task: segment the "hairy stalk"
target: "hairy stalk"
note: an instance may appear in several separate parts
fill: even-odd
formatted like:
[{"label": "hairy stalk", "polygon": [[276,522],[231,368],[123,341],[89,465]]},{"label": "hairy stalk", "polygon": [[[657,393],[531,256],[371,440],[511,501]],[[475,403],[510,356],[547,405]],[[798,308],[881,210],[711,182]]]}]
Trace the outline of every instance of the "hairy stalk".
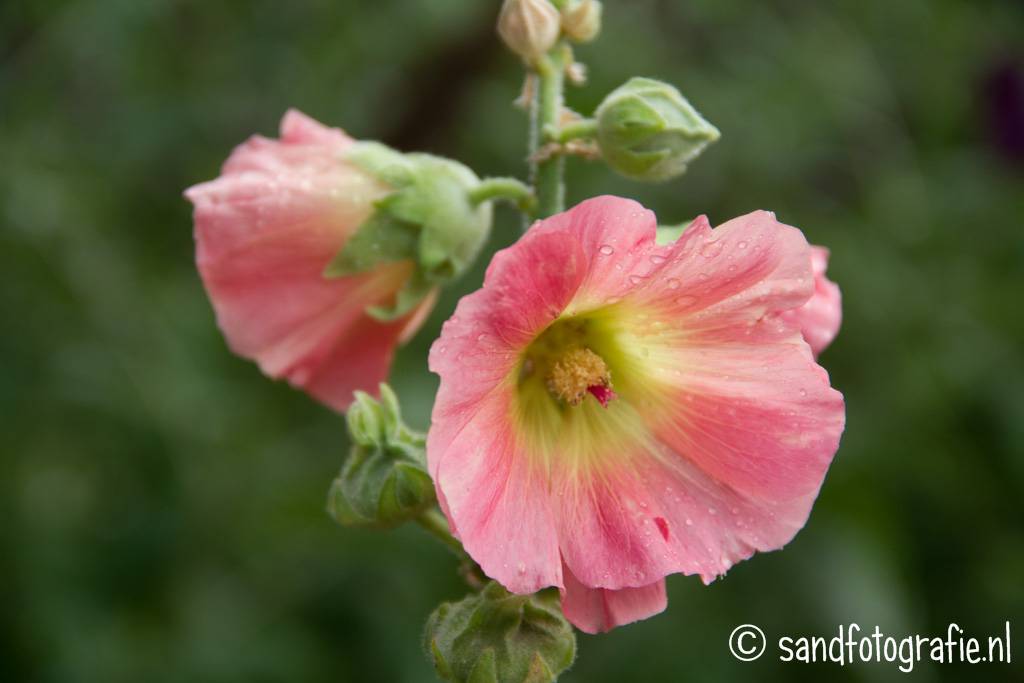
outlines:
[{"label": "hairy stalk", "polygon": [[446,545],[452,550],[461,558],[466,558],[467,556],[461,544],[451,533],[446,520],[439,510],[430,508],[416,518],[416,522],[425,530]]},{"label": "hairy stalk", "polygon": [[545,218],[560,212],[565,209],[564,157],[558,153],[547,155],[542,154],[542,147],[557,138],[560,133],[560,118],[563,107],[563,99],[565,64],[564,46],[560,44],[538,62],[535,69],[539,83],[536,96],[532,104],[530,142],[531,178],[537,200],[537,207],[533,218]]}]

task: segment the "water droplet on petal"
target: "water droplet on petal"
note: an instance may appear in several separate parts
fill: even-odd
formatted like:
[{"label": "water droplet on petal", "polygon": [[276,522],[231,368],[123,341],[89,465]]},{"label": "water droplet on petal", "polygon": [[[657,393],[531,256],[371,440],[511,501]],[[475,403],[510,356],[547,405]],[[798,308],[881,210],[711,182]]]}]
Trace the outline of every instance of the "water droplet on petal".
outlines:
[{"label": "water droplet on petal", "polygon": [[723,246],[721,242],[716,240],[717,241],[706,242],[699,253],[706,258],[713,258],[721,253]]},{"label": "water droplet on petal", "polygon": [[607,256],[614,254],[614,248],[610,245],[605,244],[600,247],[599,250],[600,253]]},{"label": "water droplet on petal", "polygon": [[655,254],[655,255],[650,256],[650,260],[654,265],[659,265],[665,262],[666,258],[663,256]]},{"label": "water droplet on petal", "polygon": [[744,241],[740,241],[737,245],[738,248],[742,250],[747,248],[748,244],[748,242]]},{"label": "water droplet on petal", "polygon": [[669,278],[667,282],[669,288],[674,290],[680,288],[680,281],[676,278]]}]

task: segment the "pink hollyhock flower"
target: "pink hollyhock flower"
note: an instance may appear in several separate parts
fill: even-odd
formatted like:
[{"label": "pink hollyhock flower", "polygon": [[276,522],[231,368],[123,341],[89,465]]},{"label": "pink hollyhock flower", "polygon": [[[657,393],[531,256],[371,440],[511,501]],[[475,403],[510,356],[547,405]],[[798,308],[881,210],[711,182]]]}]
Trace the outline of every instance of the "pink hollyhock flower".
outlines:
[{"label": "pink hollyhock flower", "polygon": [[415,333],[434,304],[436,289],[408,314],[386,323],[366,313],[369,307],[389,305],[415,269],[412,260],[384,264],[363,273],[328,279],[322,273],[357,229],[374,211],[373,203],[391,191],[387,185],[341,157],[354,141],[340,130],[326,127],[293,109],[281,121],[280,141],[254,136],[231,153],[217,179],[191,187],[184,195],[193,202],[198,268],[228,344],[235,353],[255,361],[267,376],[285,379],[336,410],[346,410],[356,389],[374,392],[386,378],[395,347]]},{"label": "pink hollyhock flower", "polygon": [[441,377],[427,445],[429,467],[450,526],[485,573],[518,594],[559,586],[566,616],[583,631],[597,632],[653,615],[666,607],[664,577],[672,573],[697,574],[707,583],[755,552],[782,548],[804,524],[841,438],[845,415],[844,401],[816,362],[796,323],[782,314],[806,304],[814,289],[809,247],[800,230],[778,223],[770,212],[754,212],[713,229],[702,216],[673,245],[657,245],[655,216],[630,200],[601,196],[533,226],[519,242],[494,256],[481,290],[464,297],[431,350],[429,367]]},{"label": "pink hollyhock flower", "polygon": [[782,316],[800,327],[803,337],[807,341],[816,357],[832,342],[838,333],[841,322],[841,294],[838,285],[827,278],[826,273],[830,251],[824,247],[810,246],[811,265],[814,278],[814,291],[810,299],[801,307],[784,312]]}]

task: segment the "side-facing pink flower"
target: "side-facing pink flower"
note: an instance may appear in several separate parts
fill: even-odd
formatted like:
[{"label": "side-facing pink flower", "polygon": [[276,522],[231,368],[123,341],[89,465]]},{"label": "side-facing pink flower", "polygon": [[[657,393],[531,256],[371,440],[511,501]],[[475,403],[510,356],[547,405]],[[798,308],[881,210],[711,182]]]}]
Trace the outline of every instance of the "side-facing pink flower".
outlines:
[{"label": "side-facing pink flower", "polygon": [[413,310],[395,320],[383,321],[366,312],[373,306],[389,306],[415,269],[412,260],[389,262],[360,273],[327,279],[323,272],[374,209],[374,202],[389,194],[390,186],[343,158],[354,141],[339,129],[329,128],[292,109],[281,121],[280,141],[254,135],[231,154],[217,179],[191,187],[185,194],[194,205],[197,266],[228,344],[235,353],[255,361],[267,376],[285,379],[336,410],[346,409],[356,388],[375,393],[380,382],[386,379],[395,347],[416,331],[433,305],[435,293],[429,293]]},{"label": "side-facing pink flower", "polygon": [[844,404],[794,323],[780,314],[806,304],[814,288],[809,248],[800,230],[778,223],[770,212],[754,212],[713,229],[702,216],[673,245],[657,246],[655,216],[630,200],[601,196],[533,226],[519,242],[494,256],[481,290],[464,297],[431,350],[430,367],[441,379],[427,444],[429,467],[450,526],[485,573],[518,594],[558,585],[567,617],[583,631],[596,632],[653,615],[666,607],[664,577],[672,573],[697,574],[707,583],[755,552],[782,548],[804,524],[838,445],[845,418]]},{"label": "side-facing pink flower", "polygon": [[812,272],[814,277],[814,290],[810,299],[801,307],[784,312],[782,316],[798,325],[816,357],[834,340],[838,333],[841,323],[841,293],[838,285],[826,277],[829,255],[829,250],[823,247],[811,246],[810,251]]}]

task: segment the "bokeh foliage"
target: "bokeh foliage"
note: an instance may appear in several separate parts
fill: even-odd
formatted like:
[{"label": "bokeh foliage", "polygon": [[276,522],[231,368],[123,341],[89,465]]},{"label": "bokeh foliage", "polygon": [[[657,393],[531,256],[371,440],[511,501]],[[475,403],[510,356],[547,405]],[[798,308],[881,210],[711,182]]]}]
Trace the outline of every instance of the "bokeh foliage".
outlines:
[{"label": "bokeh foliage", "polygon": [[[497,3],[466,0],[224,0],[11,0],[0,5],[0,311],[0,414],[3,424],[0,506],[0,680],[53,682],[270,681],[405,683],[434,680],[419,647],[421,625],[437,603],[462,596],[451,557],[412,528],[385,533],[338,528],[323,511],[325,495],[346,451],[343,420],[232,356],[222,343],[192,263],[190,212],[180,190],[213,175],[232,146],[254,131],[271,134],[290,105],[362,137],[451,156],[490,176],[523,172],[525,120],[509,106],[519,89],[519,67],[492,38]],[[993,125],[1024,125],[1006,92],[1024,79],[1024,10],[1017,0],[607,0],[605,36],[580,51],[593,80],[569,101],[588,113],[608,91],[635,74],[673,81],[724,135],[682,180],[661,187],[632,184],[584,162],[571,163],[570,199],[608,192],[635,196],[673,223],[706,211],[714,222],[764,207],[834,250],[830,274],[843,286],[846,318],[842,335],[822,359],[848,400],[848,432],[807,527],[784,552],[755,557],[707,589],[695,578],[672,577],[668,613],[602,637],[581,637],[578,664],[563,680],[572,683],[747,680],[900,680],[894,665],[816,666],[731,660],[725,642],[733,626],[753,621],[772,636],[833,633],[839,623],[879,624],[892,635],[941,633],[952,620],[979,636],[999,632],[1006,618],[1024,635],[1024,163]],[[446,295],[424,331],[401,353],[392,378],[412,426],[426,428],[436,380],[425,369],[425,351],[458,297],[481,282],[483,262]],[[919,665],[915,681],[1019,679],[1024,650],[1012,668]],[[502,211],[490,249],[509,244],[520,227],[512,212]]]}]

